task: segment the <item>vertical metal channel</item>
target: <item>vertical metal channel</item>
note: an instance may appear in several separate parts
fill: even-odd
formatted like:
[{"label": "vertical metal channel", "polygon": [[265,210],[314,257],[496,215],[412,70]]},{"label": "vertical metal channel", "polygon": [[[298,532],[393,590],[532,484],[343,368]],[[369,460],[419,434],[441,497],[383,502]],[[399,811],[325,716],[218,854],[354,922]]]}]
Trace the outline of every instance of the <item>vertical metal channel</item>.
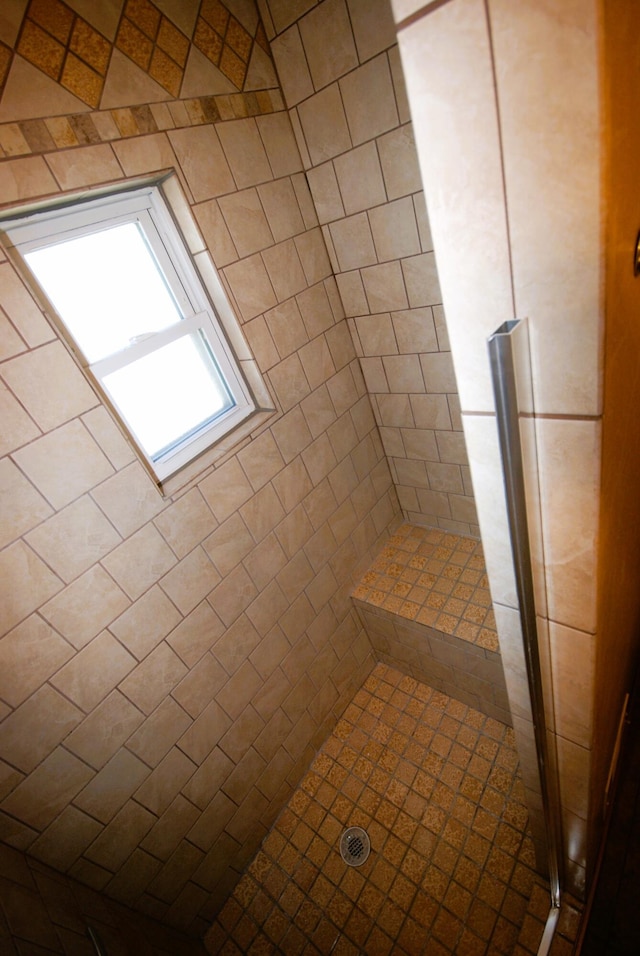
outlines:
[{"label": "vertical metal channel", "polygon": [[497,417],[497,423],[503,470],[511,544],[525,655],[546,835],[551,899],[551,909],[538,954],[547,954],[559,914],[561,899],[561,821],[556,779],[550,759],[546,721],[535,602],[520,423],[522,412],[519,400],[525,384],[518,381],[518,370],[529,363],[527,328],[523,320],[513,320],[502,324],[488,340],[488,345]]}]

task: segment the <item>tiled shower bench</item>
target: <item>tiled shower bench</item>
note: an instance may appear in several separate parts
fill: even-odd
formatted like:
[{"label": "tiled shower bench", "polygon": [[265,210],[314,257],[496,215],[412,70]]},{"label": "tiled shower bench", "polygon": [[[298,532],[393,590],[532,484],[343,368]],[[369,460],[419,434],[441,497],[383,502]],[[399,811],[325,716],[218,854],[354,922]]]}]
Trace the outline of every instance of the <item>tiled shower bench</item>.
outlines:
[{"label": "tiled shower bench", "polygon": [[352,592],[352,599],[380,660],[510,726],[511,720],[494,617],[481,544],[478,540],[444,531],[403,524],[389,539]]}]

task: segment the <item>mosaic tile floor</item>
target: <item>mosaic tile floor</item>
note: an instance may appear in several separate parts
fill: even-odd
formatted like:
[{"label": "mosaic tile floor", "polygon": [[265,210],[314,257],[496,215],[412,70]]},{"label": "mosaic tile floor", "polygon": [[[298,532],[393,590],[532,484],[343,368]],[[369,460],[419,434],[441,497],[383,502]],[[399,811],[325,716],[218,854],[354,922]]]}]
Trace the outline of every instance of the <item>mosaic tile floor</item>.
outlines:
[{"label": "mosaic tile floor", "polygon": [[363,576],[353,593],[353,597],[397,614],[401,617],[424,624],[490,650],[498,650],[498,640],[481,543],[476,539],[404,523],[389,540],[367,572]]},{"label": "mosaic tile floor", "polygon": [[[205,941],[210,954],[306,954],[427,956],[529,956],[537,951],[549,905],[548,889],[533,869],[533,846],[526,830],[527,816],[512,729],[383,664],[378,664],[348,707],[207,934]],[[351,867],[341,859],[339,839],[347,826],[363,826],[371,840],[371,854],[360,867]],[[552,949],[553,956],[569,956],[577,929],[580,909],[566,902]]]}]

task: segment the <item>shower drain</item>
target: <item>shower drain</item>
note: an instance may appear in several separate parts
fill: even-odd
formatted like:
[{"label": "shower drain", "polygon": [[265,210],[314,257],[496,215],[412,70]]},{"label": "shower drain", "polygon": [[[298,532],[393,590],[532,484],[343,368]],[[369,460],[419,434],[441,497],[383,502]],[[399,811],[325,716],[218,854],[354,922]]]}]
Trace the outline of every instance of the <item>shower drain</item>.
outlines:
[{"label": "shower drain", "polygon": [[343,859],[349,866],[361,866],[367,859],[370,852],[370,840],[366,831],[359,827],[350,827],[344,833],[341,838],[340,845],[340,852]]}]

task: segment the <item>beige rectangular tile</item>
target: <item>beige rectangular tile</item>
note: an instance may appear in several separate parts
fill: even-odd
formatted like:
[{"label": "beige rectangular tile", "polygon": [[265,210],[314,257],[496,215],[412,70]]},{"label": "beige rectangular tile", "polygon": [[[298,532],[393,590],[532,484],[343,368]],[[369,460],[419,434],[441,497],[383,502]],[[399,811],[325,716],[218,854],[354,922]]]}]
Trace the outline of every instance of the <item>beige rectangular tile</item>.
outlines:
[{"label": "beige rectangular tile", "polygon": [[136,661],[108,632],[103,631],[56,673],[51,682],[71,700],[88,713],[110,693],[136,666]]},{"label": "beige rectangular tile", "polygon": [[107,869],[114,871],[118,869],[138,845],[156,821],[157,817],[131,799],[123,807],[87,850],[85,855],[90,860]]},{"label": "beige rectangular tile", "polygon": [[103,628],[109,625],[129,604],[128,598],[101,566],[94,566],[52,599],[41,607],[41,613],[77,650],[83,647]]},{"label": "beige rectangular tile", "polygon": [[154,526],[149,523],[125,541],[103,559],[103,566],[132,600],[136,599],[155,583],[170,569],[176,565],[176,558]]},{"label": "beige rectangular tile", "polygon": [[0,553],[0,578],[3,582],[6,596],[0,610],[0,634],[4,634],[20,622],[62,588],[63,584],[38,557],[35,553],[19,540]]},{"label": "beige rectangular tile", "polygon": [[40,433],[38,428],[6,386],[0,381],[0,411],[3,421],[3,432],[0,442],[0,452],[4,455],[12,452],[36,438]]},{"label": "beige rectangular tile", "polygon": [[0,493],[5,501],[11,501],[11,509],[5,509],[0,527],[0,548],[5,546],[32,529],[51,514],[52,510],[45,500],[17,468],[10,459],[6,458],[0,462]]},{"label": "beige rectangular tile", "polygon": [[[155,767],[171,748],[191,723],[191,719],[183,709],[169,696],[164,696],[159,705],[132,735],[127,741],[127,747],[149,765]],[[176,683],[178,683],[182,675],[177,675]]]},{"label": "beige rectangular tile", "polygon": [[63,747],[58,747],[38,766],[36,770],[19,785],[2,803],[2,808],[36,829],[44,829],[68,804],[93,775],[93,771],[85,764],[69,753]]},{"label": "beige rectangular tile", "polygon": [[247,118],[219,125],[218,132],[223,149],[233,173],[237,188],[243,189],[272,179],[272,175],[264,146],[260,138],[255,119]]},{"label": "beige rectangular tile", "polygon": [[158,489],[142,465],[136,461],[115,475],[96,489],[93,497],[124,538],[129,536],[162,511],[165,505]]},{"label": "beige rectangular tile", "polygon": [[48,756],[63,739],[82,719],[81,711],[50,686],[46,684],[4,720],[0,726],[0,745],[4,758],[25,773],[30,773],[44,758]]},{"label": "beige rectangular tile", "polygon": [[154,586],[110,624],[110,630],[119,640],[140,661],[156,647],[158,643],[183,620],[180,614],[159,587]]},{"label": "beige rectangular tile", "polygon": [[105,824],[109,822],[151,772],[145,764],[125,749],[120,749],[112,758],[75,798],[74,805]]},{"label": "beige rectangular tile", "polygon": [[146,714],[150,714],[172,690],[186,674],[187,669],[170,647],[164,641],[121,682],[120,689],[130,700]]},{"label": "beige rectangular tile", "polygon": [[120,543],[121,538],[88,494],[83,496],[41,524],[28,535],[27,540],[31,546],[49,565],[58,574],[68,583],[107,554]]},{"label": "beige rectangular tile", "polygon": [[64,190],[73,189],[105,182],[116,181],[122,178],[121,168],[113,152],[110,144],[88,146],[74,150],[72,154],[64,150],[49,154],[47,158],[47,162],[60,186]]},{"label": "beige rectangular tile", "polygon": [[118,690],[113,690],[65,740],[65,747],[82,759],[98,771],[108,761],[136,729],[144,719],[143,714],[128,701]]},{"label": "beige rectangular tile", "polygon": [[138,789],[135,795],[135,799],[154,813],[158,815],[162,814],[176,797],[178,793],[197,768],[195,764],[176,747],[173,747],[167,755]]},{"label": "beige rectangular tile", "polygon": [[55,508],[60,508],[94,487],[113,473],[112,467],[89,433],[78,420],[73,420],[33,442],[15,453],[15,460],[36,486]]},{"label": "beige rectangular tile", "polygon": [[220,577],[212,562],[202,548],[198,547],[182,560],[160,580],[161,586],[166,593],[184,616],[195,608],[211,591],[218,584]]}]

